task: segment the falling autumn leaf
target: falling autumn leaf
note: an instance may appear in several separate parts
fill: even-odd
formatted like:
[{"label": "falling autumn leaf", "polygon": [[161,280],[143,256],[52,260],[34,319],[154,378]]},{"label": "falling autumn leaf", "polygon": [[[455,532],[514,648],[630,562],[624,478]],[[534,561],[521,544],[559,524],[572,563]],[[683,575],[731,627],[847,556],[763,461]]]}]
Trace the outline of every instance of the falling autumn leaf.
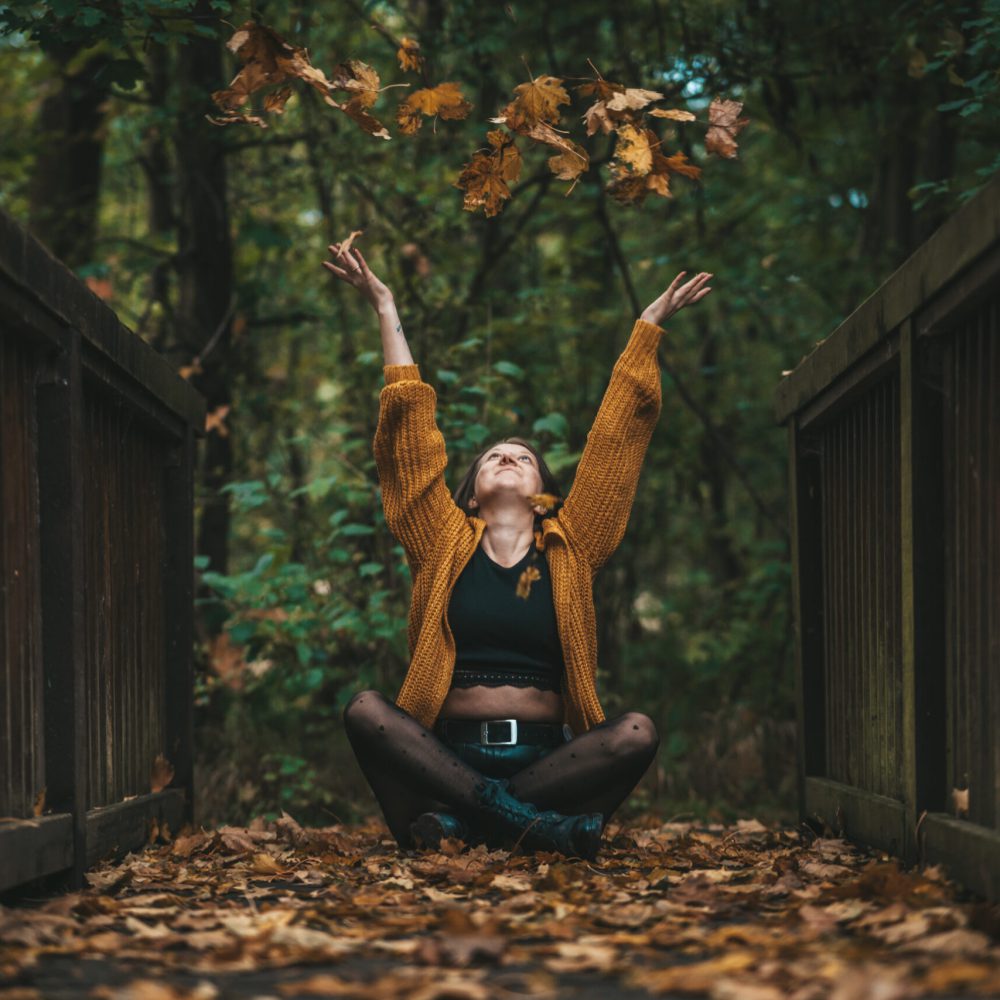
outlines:
[{"label": "falling autumn leaf", "polygon": [[44,813],[46,797],[46,787],[43,787],[37,794],[33,803],[32,814],[36,817],[40,816]]},{"label": "falling autumn leaf", "polygon": [[400,46],[397,52],[397,57],[401,70],[406,71],[414,71],[419,72],[423,63],[423,58],[419,53],[420,46],[416,40],[404,36],[400,41]]},{"label": "falling autumn leaf", "polygon": [[968,788],[964,789],[953,788],[951,794],[953,809],[957,817],[968,816],[969,810],[969,801],[970,791]]},{"label": "falling autumn leaf", "polygon": [[217,407],[209,413],[206,414],[205,429],[206,434],[215,430],[223,437],[227,437],[229,433],[228,427],[224,423],[225,418],[230,410],[230,404],[225,404]]},{"label": "falling autumn leaf", "polygon": [[553,509],[560,503],[560,498],[554,494],[548,493],[531,494],[527,497],[528,503],[532,506],[539,506],[544,507],[547,512]]},{"label": "falling autumn leaf", "polygon": [[648,113],[652,116],[678,121],[687,122],[696,120],[696,116],[690,111],[679,109],[651,109]]},{"label": "falling autumn leaf", "polygon": [[[265,120],[242,109],[252,96],[265,89],[283,84],[290,79],[298,79],[317,90],[327,104],[342,111],[367,132],[376,137],[390,139],[389,133],[367,110],[375,101],[380,90],[378,75],[373,68],[358,60],[349,60],[337,66],[331,80],[319,69],[311,65],[306,49],[291,45],[267,26],[249,20],[235,31],[226,46],[244,64],[227,88],[213,92],[213,101],[225,113],[221,116],[206,116],[214,125],[249,124],[267,128]],[[282,114],[291,94],[287,85],[264,99],[264,110]],[[351,95],[345,104],[330,96],[336,90],[345,90]]]},{"label": "falling autumn leaf", "polygon": [[726,158],[734,158],[737,154],[736,134],[749,123],[749,118],[738,118],[739,113],[744,105],[740,102],[716,98],[710,103],[709,112],[710,127],[705,136],[705,147],[707,152],[714,152]]},{"label": "falling autumn leaf", "polygon": [[540,571],[534,566],[528,566],[520,575],[516,587],[516,596],[526,600],[529,596],[532,583],[540,578]]},{"label": "falling autumn leaf", "polygon": [[182,379],[189,379],[192,375],[201,374],[203,370],[198,357],[194,357],[190,365],[182,366],[178,369],[178,373]]},{"label": "falling autumn leaf", "polygon": [[560,118],[559,106],[570,103],[569,95],[562,85],[562,79],[545,75],[514,87],[515,99],[506,106],[500,115],[512,130],[517,131],[529,129],[540,123],[557,124]]},{"label": "falling autumn leaf", "polygon": [[353,230],[346,239],[340,242],[339,250],[334,256],[335,260],[343,258],[345,254],[349,251],[356,237],[363,234],[363,230]]},{"label": "falling autumn leaf", "polygon": [[420,89],[407,96],[399,105],[396,116],[398,125],[403,133],[409,135],[415,134],[421,126],[424,117],[438,116],[446,120],[458,120],[466,118],[472,109],[472,104],[464,99],[458,83],[446,82],[431,88]]},{"label": "falling autumn leaf", "polygon": [[627,166],[634,174],[645,175],[651,170],[653,161],[653,151],[660,143],[654,132],[646,129],[641,130],[631,125],[625,125],[618,129],[614,157],[616,163]]},{"label": "falling autumn leaf", "polygon": [[159,792],[166,788],[172,781],[174,777],[174,769],[172,765],[161,752],[154,760],[150,776],[150,790],[153,794]]},{"label": "falling autumn leaf", "polygon": [[520,174],[521,157],[513,138],[500,130],[492,130],[486,134],[491,148],[485,151],[477,151],[454,184],[465,192],[463,208],[471,211],[482,206],[487,217],[495,216],[499,212],[503,202],[511,196],[508,183],[516,181]]}]

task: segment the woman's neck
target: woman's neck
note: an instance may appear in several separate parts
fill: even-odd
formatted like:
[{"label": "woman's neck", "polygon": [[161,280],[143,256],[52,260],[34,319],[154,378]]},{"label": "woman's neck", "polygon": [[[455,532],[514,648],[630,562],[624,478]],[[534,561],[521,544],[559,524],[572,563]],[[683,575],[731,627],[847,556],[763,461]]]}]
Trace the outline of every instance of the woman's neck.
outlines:
[{"label": "woman's neck", "polygon": [[488,556],[495,562],[506,567],[515,565],[525,554],[534,540],[534,518],[530,514],[526,519],[522,511],[486,516],[487,526],[483,533],[481,545]]}]

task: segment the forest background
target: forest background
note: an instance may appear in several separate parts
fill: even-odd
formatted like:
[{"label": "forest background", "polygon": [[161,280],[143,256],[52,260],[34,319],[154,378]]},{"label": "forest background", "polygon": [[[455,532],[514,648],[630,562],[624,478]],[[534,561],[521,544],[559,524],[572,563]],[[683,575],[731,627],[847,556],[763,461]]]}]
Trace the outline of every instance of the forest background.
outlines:
[{"label": "forest background", "polygon": [[[401,549],[384,526],[371,446],[383,373],[377,321],[367,304],[321,269],[328,244],[354,231],[372,267],[392,287],[415,358],[436,389],[452,485],[485,440],[518,433],[538,441],[567,491],[591,422],[634,317],[682,270],[714,272],[714,296],[670,321],[664,341],[663,405],[624,542],[594,584],[599,617],[599,690],[608,716],[635,708],[651,715],[661,732],[660,757],[625,810],[729,818],[736,813],[789,818],[794,808],[794,694],[787,527],[786,435],[771,413],[776,382],[866,298],[999,165],[1000,1],[639,0],[477,4],[471,1],[232,3],[216,0],[0,4],[0,205],[46,243],[207,398],[210,417],[200,449],[197,495],[197,818],[207,824],[288,810],[302,822],[348,821],[377,811],[343,734],[340,711],[354,692],[372,686],[393,697],[405,673],[409,580]],[[699,179],[671,176],[671,195],[622,206],[606,190],[614,135],[587,138],[591,165],[574,186],[553,177],[542,150],[529,150],[508,204],[494,218],[466,210],[455,183],[518,84],[551,73],[571,88],[594,78],[594,66],[605,79],[658,91],[698,122],[655,122],[664,147],[703,168]],[[224,44],[248,18],[268,25],[325,71],[351,58],[375,67],[383,85],[458,82],[473,111],[463,120],[429,120],[415,136],[401,135],[392,112],[407,90],[387,88],[372,108],[393,136],[376,139],[303,84],[266,128],[208,123],[212,95],[240,69]],[[714,96],[744,103],[737,158],[705,152],[707,109]],[[396,57],[401,38],[418,40],[423,68],[404,72]],[[575,96],[562,124],[582,143],[585,101]]]}]

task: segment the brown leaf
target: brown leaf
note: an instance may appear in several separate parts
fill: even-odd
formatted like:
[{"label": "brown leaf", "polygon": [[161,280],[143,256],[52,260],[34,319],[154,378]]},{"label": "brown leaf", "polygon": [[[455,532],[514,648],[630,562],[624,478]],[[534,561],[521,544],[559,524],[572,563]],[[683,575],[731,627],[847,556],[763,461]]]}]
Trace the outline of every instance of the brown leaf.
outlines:
[{"label": "brown leaf", "polygon": [[727,158],[734,158],[737,154],[736,134],[749,123],[749,118],[738,118],[739,113],[743,106],[741,102],[714,98],[709,107],[709,119],[711,124],[706,134],[705,147],[707,152],[714,152]]},{"label": "brown leaf", "polygon": [[615,112],[630,110],[638,110],[644,108],[652,101],[662,99],[664,95],[658,92],[636,88],[627,88],[617,92],[605,102],[608,111]]},{"label": "brown leaf", "polygon": [[156,757],[153,763],[150,778],[150,792],[157,793],[168,787],[173,780],[174,776],[174,767],[165,757],[161,752]]},{"label": "brown leaf", "polygon": [[512,137],[500,130],[493,130],[486,135],[492,149],[485,151],[477,151],[470,162],[463,169],[455,185],[466,192],[462,208],[472,211],[482,206],[487,217],[495,216],[500,210],[503,202],[511,197],[508,183],[518,179],[521,167],[521,156]]},{"label": "brown leaf", "polygon": [[529,597],[532,583],[539,579],[541,575],[539,570],[533,566],[528,566],[520,575],[516,587],[516,594],[519,598],[526,599]]},{"label": "brown leaf", "polygon": [[264,100],[264,110],[273,113],[280,114],[284,113],[285,107],[288,101],[293,95],[293,91],[291,87],[282,87],[267,95]]},{"label": "brown leaf", "polygon": [[231,408],[229,404],[225,404],[217,407],[206,415],[205,426],[205,430],[206,434],[214,430],[218,432],[221,437],[228,437],[229,431],[224,422],[225,418]]},{"label": "brown leaf", "polygon": [[541,493],[527,496],[528,505],[544,507],[547,512],[555,508],[560,502],[560,498],[554,494],[546,493]]},{"label": "brown leaf", "polygon": [[648,112],[651,116],[684,122],[696,120],[696,116],[690,111],[679,109],[652,109]]},{"label": "brown leaf", "polygon": [[431,88],[420,89],[407,96],[400,104],[397,110],[397,122],[404,134],[414,134],[419,130],[424,116],[439,116],[446,120],[466,118],[472,108],[472,104],[464,99],[458,83],[446,82]]},{"label": "brown leaf", "polygon": [[33,803],[32,814],[36,817],[40,816],[44,813],[46,796],[46,787],[43,787],[36,795]]},{"label": "brown leaf", "polygon": [[397,52],[397,57],[401,70],[406,71],[414,71],[419,72],[423,63],[423,58],[419,53],[419,43],[415,40],[404,36],[400,41],[400,46]]},{"label": "brown leaf", "polygon": [[516,131],[532,128],[540,123],[556,124],[560,118],[559,105],[570,103],[570,99],[559,78],[545,75],[515,86],[514,91],[517,97],[500,113],[510,128]]},{"label": "brown leaf", "polygon": [[631,125],[623,125],[618,129],[614,157],[618,163],[626,165],[634,174],[645,175],[652,169],[653,161],[653,143],[658,144],[658,138],[649,130],[639,129]]}]

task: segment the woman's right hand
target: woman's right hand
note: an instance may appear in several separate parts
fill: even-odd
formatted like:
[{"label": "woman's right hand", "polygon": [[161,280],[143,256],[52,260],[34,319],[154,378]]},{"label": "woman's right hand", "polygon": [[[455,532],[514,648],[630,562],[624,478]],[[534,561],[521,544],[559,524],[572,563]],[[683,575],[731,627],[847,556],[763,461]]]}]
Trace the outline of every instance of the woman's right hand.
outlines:
[{"label": "woman's right hand", "polygon": [[372,273],[359,249],[355,247],[350,247],[344,255],[340,257],[340,244],[336,243],[327,247],[337,258],[337,263],[324,261],[322,265],[339,279],[356,288],[378,313],[385,306],[393,303],[393,296],[388,287]]}]

